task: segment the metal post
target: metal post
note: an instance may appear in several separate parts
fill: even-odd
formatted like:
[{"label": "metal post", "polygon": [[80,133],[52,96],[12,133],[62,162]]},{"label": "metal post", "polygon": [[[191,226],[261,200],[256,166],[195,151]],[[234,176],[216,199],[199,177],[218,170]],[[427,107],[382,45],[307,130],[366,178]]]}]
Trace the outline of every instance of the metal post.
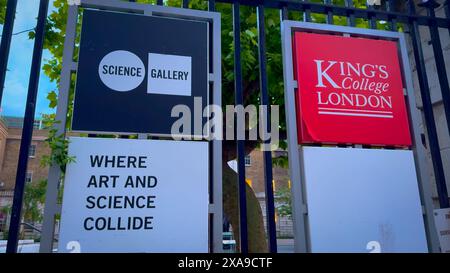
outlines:
[{"label": "metal post", "polygon": [[[56,113],[54,127],[57,131],[56,135],[65,137],[65,133],[71,80],[71,73],[76,70],[76,64],[73,60],[73,56],[76,32],[76,27],[78,12],[78,7],[75,5],[71,5],[68,9],[62,64],[61,78],[59,83],[58,102]],[[47,183],[42,232],[40,247],[39,251],[42,253],[52,253],[54,237],[55,215],[61,212],[61,207],[58,203],[58,193],[61,176],[61,170],[60,166],[56,164],[52,164],[49,169]]]},{"label": "metal post", "polygon": [[189,8],[189,0],[182,0],[182,8]]},{"label": "metal post", "polygon": [[[219,131],[214,132],[214,138],[212,142],[213,150],[213,179],[214,189],[213,198],[215,210],[214,212],[213,229],[213,235],[214,239],[213,246],[213,250],[215,253],[219,253],[223,252],[223,198],[222,175],[222,140],[215,138],[222,133],[222,128],[219,128]],[[213,103],[216,105],[222,105],[222,94],[221,89],[222,85],[221,64],[221,21],[220,14],[215,13],[213,19],[213,31],[212,53],[213,57],[212,70],[214,74],[213,91]]]},{"label": "metal post", "polygon": [[[246,192],[245,169],[245,141],[238,139],[239,133],[237,135],[237,149],[238,179],[239,209],[239,217],[240,245],[241,253],[248,253],[247,209]],[[234,64],[235,86],[235,106],[243,105],[242,78],[241,58],[240,21],[240,8],[239,3],[235,2],[233,5],[233,21],[234,43]],[[237,122],[238,127],[237,132],[245,132],[245,126],[243,123]],[[235,120],[236,122],[236,115]]]},{"label": "metal post", "polygon": [[[258,5],[257,12],[258,42],[259,55],[260,77],[261,100],[260,104],[267,107],[267,111],[263,114],[262,121],[266,128],[266,132],[268,132],[270,125],[269,101],[267,81],[266,60],[265,33],[265,26],[264,5]],[[264,163],[265,192],[266,198],[266,216],[268,237],[269,253],[277,253],[276,228],[274,202],[273,184],[272,163],[272,158],[271,151],[263,151]],[[270,140],[266,140],[264,144],[270,144]]]},{"label": "metal post", "polygon": [[17,4],[17,0],[7,0],[7,5],[4,24],[2,32],[2,37],[0,47],[0,105],[1,105],[4,86],[6,75],[8,60],[9,56],[10,46],[12,38],[13,27]]},{"label": "metal post", "polygon": [[28,160],[29,156],[29,149],[32,138],[36,101],[37,96],[41,63],[43,48],[45,28],[45,24],[48,8],[49,0],[41,0],[40,2],[33,54],[28,91],[26,104],[26,108],[21,141],[18,165],[17,169],[13,203],[12,207],[8,241],[6,251],[9,253],[15,253],[17,250],[21,218],[21,214]]},{"label": "metal post", "polygon": [[[430,92],[427,75],[421,42],[419,29],[417,21],[413,20],[409,25],[416,66],[423,106],[423,110],[426,123],[426,129],[427,131],[433,167],[436,183],[440,206],[443,208],[449,207],[449,203],[444,171],[438,138]],[[414,16],[415,12],[414,0],[409,0],[409,11]]]},{"label": "metal post", "polygon": [[[214,134],[212,142],[213,152],[213,186],[214,184],[213,193],[214,210],[213,229],[213,250],[215,253],[219,253],[223,252],[223,198],[222,175],[222,141],[216,137],[222,134],[222,128],[219,128]],[[212,45],[212,61],[213,83],[213,103],[216,105],[222,105],[222,95],[221,88],[222,84],[221,65],[221,18],[219,13],[215,13],[211,15],[213,19],[212,34],[213,32]],[[210,8],[214,8],[213,4]]]},{"label": "metal post", "polygon": [[163,5],[163,0],[157,0],[157,5]]},{"label": "metal post", "polygon": [[292,29],[289,21],[282,21],[281,25],[283,64],[284,94],[285,104],[288,154],[289,170],[289,175],[291,182],[291,196],[292,214],[294,237],[294,251],[297,253],[306,253],[308,250],[307,220],[306,209],[306,200],[304,194],[304,188],[302,184],[300,157],[297,135],[296,113],[295,104],[295,88],[296,84],[294,80],[293,58]]}]

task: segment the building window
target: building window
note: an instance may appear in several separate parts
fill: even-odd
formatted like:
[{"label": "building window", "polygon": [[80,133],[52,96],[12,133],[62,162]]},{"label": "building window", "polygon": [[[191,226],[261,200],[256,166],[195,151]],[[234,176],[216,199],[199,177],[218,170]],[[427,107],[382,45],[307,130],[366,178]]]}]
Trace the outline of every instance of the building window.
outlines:
[{"label": "building window", "polygon": [[29,153],[29,157],[30,157],[34,158],[36,154],[36,146],[37,145],[33,144],[31,146],[30,144]]},{"label": "building window", "polygon": [[38,129],[38,130],[42,129],[42,120],[34,120],[34,121],[33,125],[34,129]]},{"label": "building window", "polygon": [[251,159],[250,155],[246,155],[248,156],[245,156],[245,161],[244,159],[245,163],[245,166],[251,166]]},{"label": "building window", "polygon": [[25,181],[27,182],[25,183],[31,183],[32,181],[32,172],[27,172]]}]

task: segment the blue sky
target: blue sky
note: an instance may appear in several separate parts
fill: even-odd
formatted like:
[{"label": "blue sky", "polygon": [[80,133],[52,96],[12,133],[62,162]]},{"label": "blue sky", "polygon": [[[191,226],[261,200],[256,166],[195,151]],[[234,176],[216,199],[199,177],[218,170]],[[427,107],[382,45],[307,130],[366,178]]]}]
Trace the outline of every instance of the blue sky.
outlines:
[{"label": "blue sky", "polygon": [[[0,114],[3,116],[24,116],[25,110],[25,105],[28,88],[29,77],[34,43],[34,40],[28,39],[28,32],[16,35],[13,35],[4,90]],[[39,6],[39,1],[31,0],[18,0],[17,10],[13,33],[15,33],[35,27]],[[56,83],[52,83],[46,75],[41,71],[35,118],[39,118],[44,113],[52,113],[55,109],[49,109],[46,97],[47,93],[56,89]],[[44,51],[42,65],[46,59],[51,59],[51,55],[48,51]],[[0,35],[2,30],[3,26],[0,26]],[[51,6],[49,12],[53,9]]]}]

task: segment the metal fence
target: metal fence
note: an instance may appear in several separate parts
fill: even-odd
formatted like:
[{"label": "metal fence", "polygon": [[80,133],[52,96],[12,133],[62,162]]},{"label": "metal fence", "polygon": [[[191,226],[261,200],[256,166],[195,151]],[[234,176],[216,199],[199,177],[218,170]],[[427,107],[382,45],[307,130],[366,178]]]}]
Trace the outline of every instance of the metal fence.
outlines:
[{"label": "metal fence", "polygon": [[[423,111],[437,188],[440,207],[449,207],[449,202],[443,166],[430,91],[421,40],[419,26],[425,26],[429,28],[438,78],[442,95],[448,129],[450,133],[450,92],[443,52],[440,37],[439,28],[448,29],[450,34],[450,0],[443,3],[446,14],[445,18],[436,17],[435,10],[441,5],[435,0],[424,1],[418,5],[426,9],[428,15],[421,15],[417,13],[417,1],[402,1],[390,0],[382,1],[380,6],[368,5],[364,8],[355,8],[352,0],[343,1],[345,5],[333,5],[333,0],[325,0],[321,3],[309,1],[289,0],[259,1],[220,0],[216,1],[209,0],[210,9],[213,9],[215,2],[228,3],[233,5],[234,46],[235,50],[235,105],[243,104],[242,93],[242,70],[240,56],[240,28],[239,9],[241,5],[256,7],[257,17],[260,80],[261,104],[265,106],[269,103],[268,99],[265,36],[265,21],[264,10],[269,9],[278,9],[282,20],[290,20],[293,12],[301,12],[304,21],[313,21],[312,13],[326,15],[326,23],[333,24],[335,16],[341,16],[346,17],[347,26],[355,27],[358,20],[365,20],[369,28],[377,28],[379,22],[385,22],[388,30],[395,31],[400,31],[400,27],[408,33],[411,41],[423,105]],[[277,252],[275,236],[276,231],[273,214],[272,163],[271,152],[264,152],[264,168],[266,191],[266,204],[268,224],[269,252]],[[244,141],[237,141],[238,180],[242,190],[245,182]],[[241,238],[246,238],[245,229],[241,233]],[[183,6],[187,6],[187,1],[183,1]],[[245,223],[245,219],[241,219],[241,223]]]},{"label": "metal fence", "polygon": [[[284,0],[205,0],[208,4],[208,10],[214,11],[217,3],[232,5],[233,20],[235,104],[240,106],[244,103],[242,66],[241,61],[241,27],[240,6],[250,6],[256,8],[258,37],[260,105],[270,105],[269,97],[267,68],[265,10],[270,9],[279,10],[281,20],[293,19],[291,14],[300,13],[303,21],[313,21],[313,14],[324,15],[328,24],[334,24],[336,16],[346,17],[346,25],[356,27],[358,21],[364,20],[369,28],[377,28],[382,21],[387,29],[393,31],[399,31],[399,27],[408,34],[412,47],[423,106],[423,112],[428,140],[429,150],[431,154],[440,207],[449,207],[449,203],[442,159],[430,92],[430,84],[428,80],[428,72],[425,63],[419,27],[423,26],[427,27],[430,34],[435,64],[442,96],[448,130],[450,133],[450,90],[441,42],[439,29],[446,29],[450,32],[450,0],[440,1],[433,0],[423,1],[411,1],[389,0],[381,1],[381,5],[368,5],[364,7],[355,7],[352,0],[328,0],[318,1]],[[30,145],[39,72],[42,53],[45,19],[48,7],[48,0],[41,0],[38,22],[36,29],[35,43],[26,110],[14,199],[15,204],[20,204],[23,197],[23,187],[25,180],[28,150]],[[264,171],[266,198],[267,229],[270,252],[277,252],[276,237],[276,227],[274,213],[274,198],[272,184],[272,154],[267,150],[264,154]],[[248,251],[247,238],[247,227],[245,191],[245,141],[238,139],[237,144],[238,179],[240,196],[241,249],[244,253]],[[3,87],[11,38],[14,13],[17,0],[8,0],[8,7],[5,20],[0,51],[0,86]],[[18,227],[20,218],[20,206],[13,207],[11,226]],[[436,17],[435,10],[442,4],[444,6],[446,17]],[[426,9],[427,15],[417,14],[418,5]],[[180,5],[184,8],[189,8],[189,0],[182,0]],[[10,241],[17,241],[17,237],[10,233]],[[157,0],[156,5],[163,5],[165,1]],[[267,132],[271,125],[267,121],[266,126]],[[265,120],[270,121],[269,112]],[[3,88],[0,88],[0,101],[2,92]],[[367,1],[374,4],[378,1]],[[12,244],[10,250],[15,249]]]}]

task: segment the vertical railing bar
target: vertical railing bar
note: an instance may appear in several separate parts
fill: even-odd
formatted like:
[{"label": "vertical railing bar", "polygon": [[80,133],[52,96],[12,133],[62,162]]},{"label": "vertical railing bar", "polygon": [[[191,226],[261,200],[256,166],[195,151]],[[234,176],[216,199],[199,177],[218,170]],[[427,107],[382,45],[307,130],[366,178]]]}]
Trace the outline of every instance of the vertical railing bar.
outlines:
[{"label": "vertical railing bar", "polygon": [[[397,20],[394,18],[390,18],[388,19],[389,29],[392,31],[397,31]],[[395,4],[396,0],[388,0],[386,4],[386,10],[390,12],[395,12]]]},{"label": "vertical railing bar", "polygon": [[[248,237],[247,214],[246,186],[245,175],[245,140],[238,138],[242,136],[238,132],[236,135],[237,148],[238,180],[239,214],[239,223],[240,245],[241,253],[248,253]],[[243,94],[241,58],[241,45],[240,34],[241,30],[240,23],[240,5],[238,1],[233,4],[233,22],[234,44],[234,64],[235,86],[235,106],[243,105]],[[235,123],[238,127],[236,131],[239,132],[245,132],[245,124],[241,122],[237,122],[235,117]]]},{"label": "vertical railing bar", "polygon": [[157,0],[157,5],[163,5],[163,0]]},{"label": "vertical railing bar", "polygon": [[[347,20],[347,25],[349,26],[353,26],[353,28],[356,24],[355,21],[355,17],[353,13],[349,14],[348,13]],[[345,0],[345,6],[349,8],[353,8],[354,7],[353,2],[353,0]]]},{"label": "vertical railing bar", "polygon": [[1,105],[4,86],[5,81],[6,77],[7,67],[9,56],[14,24],[15,17],[17,4],[17,0],[8,0],[7,4],[4,22],[1,39],[0,50],[0,105]]},{"label": "vertical railing bar", "polygon": [[[304,11],[303,18],[304,16],[303,20],[306,22],[310,22],[312,21],[311,18],[311,13],[310,8],[306,8]],[[302,0],[304,2],[309,0]]]},{"label": "vertical railing bar", "polygon": [[[330,10],[328,10],[326,16],[326,23],[329,24],[333,24],[333,12]],[[332,0],[324,0],[324,4],[330,5],[332,4]]]},{"label": "vertical railing bar", "polygon": [[[266,107],[266,110],[261,120],[265,126],[265,131],[269,133],[270,125],[269,101],[268,88],[268,83],[266,65],[265,26],[264,5],[260,3],[257,7],[257,16],[258,38],[259,59],[260,73],[261,106]],[[270,148],[268,152],[266,147],[266,151],[263,151],[265,185],[266,205],[266,216],[268,237],[269,253],[277,253],[276,229],[274,205],[273,181],[272,164],[272,156]],[[268,146],[270,144],[270,139],[263,142]]]},{"label": "vertical railing bar", "polygon": [[183,0],[182,3],[182,8],[188,8],[189,6],[189,0]]},{"label": "vertical railing bar", "polygon": [[[448,207],[449,203],[445,177],[439,143],[432,103],[423,52],[418,24],[416,20],[414,20],[409,23],[410,32],[414,54],[418,78],[423,105],[424,116],[426,123],[426,129],[428,137],[433,168],[434,172],[438,195],[440,206],[444,208]],[[408,3],[409,11],[410,15],[415,15],[415,4],[413,0],[409,0]]]},{"label": "vertical railing bar", "polygon": [[208,0],[208,10],[211,11],[215,11],[215,0]]},{"label": "vertical railing bar", "polygon": [[[369,12],[368,17],[369,28],[374,29],[378,28],[377,27],[376,21],[372,15],[372,13],[371,15]],[[370,10],[374,10],[374,6],[367,3],[366,6],[367,9]]]},{"label": "vertical railing bar", "polygon": [[29,154],[29,150],[32,139],[35,112],[42,58],[44,42],[45,26],[48,8],[49,4],[49,0],[40,0],[37,24],[36,29],[31,68],[28,89],[24,119],[20,145],[19,157],[16,175],[13,202],[11,210],[11,217],[9,229],[9,233],[6,252],[11,253],[17,252],[23,199],[25,188],[25,183]]},{"label": "vertical railing bar", "polygon": [[280,22],[284,20],[289,20],[289,12],[286,6],[283,6],[280,11]]}]

